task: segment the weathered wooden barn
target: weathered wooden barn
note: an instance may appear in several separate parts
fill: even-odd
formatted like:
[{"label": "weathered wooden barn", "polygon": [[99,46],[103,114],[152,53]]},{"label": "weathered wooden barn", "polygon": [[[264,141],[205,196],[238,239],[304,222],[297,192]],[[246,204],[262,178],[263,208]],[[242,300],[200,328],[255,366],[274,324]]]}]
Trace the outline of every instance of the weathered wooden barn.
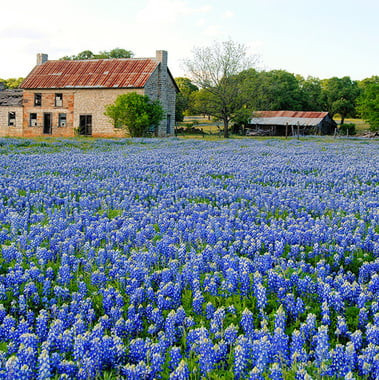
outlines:
[{"label": "weathered wooden barn", "polygon": [[336,122],[332,118],[328,112],[315,112],[293,111],[257,111],[249,121],[247,129],[248,129],[248,134],[279,136],[308,135],[333,134],[337,126]]},{"label": "weathered wooden barn", "polygon": [[[164,110],[164,118],[155,131],[156,136],[170,136],[174,134],[175,112],[176,95],[178,88],[167,66],[168,55],[166,51],[158,50],[154,58],[102,59],[66,61],[67,60],[48,60],[47,54],[37,54],[37,64],[20,86],[21,90],[16,109],[10,109],[10,105],[0,104],[0,135],[32,137],[39,136],[53,136],[70,137],[76,134],[100,137],[120,137],[125,135],[125,130],[115,127],[110,119],[104,115],[106,106],[113,103],[118,95],[134,92],[144,95],[148,95],[151,100],[159,100]],[[15,121],[11,116],[16,113]],[[17,105],[12,103],[12,108]],[[17,128],[13,126],[16,122]]]}]

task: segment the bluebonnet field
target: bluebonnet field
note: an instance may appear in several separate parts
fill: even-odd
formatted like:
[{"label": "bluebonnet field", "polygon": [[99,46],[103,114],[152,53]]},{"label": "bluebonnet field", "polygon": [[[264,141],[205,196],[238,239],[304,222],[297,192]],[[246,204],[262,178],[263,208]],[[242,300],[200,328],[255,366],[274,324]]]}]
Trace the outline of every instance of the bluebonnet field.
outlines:
[{"label": "bluebonnet field", "polygon": [[379,143],[360,140],[330,142],[319,140],[235,140],[223,142],[172,140],[62,140],[48,143],[24,140],[1,139],[0,144],[0,372],[3,379],[109,379],[113,378],[142,379],[318,379],[322,378],[379,379],[379,192],[378,181]]}]

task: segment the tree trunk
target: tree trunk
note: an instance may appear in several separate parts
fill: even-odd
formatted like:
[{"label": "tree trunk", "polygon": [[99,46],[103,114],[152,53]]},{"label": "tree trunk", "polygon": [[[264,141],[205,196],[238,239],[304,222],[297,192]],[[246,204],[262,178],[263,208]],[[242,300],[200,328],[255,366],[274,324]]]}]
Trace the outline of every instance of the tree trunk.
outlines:
[{"label": "tree trunk", "polygon": [[343,125],[344,124],[345,116],[346,115],[341,115],[341,123],[339,124]]},{"label": "tree trunk", "polygon": [[223,120],[224,124],[224,138],[229,138],[229,122],[227,118],[226,118]]}]

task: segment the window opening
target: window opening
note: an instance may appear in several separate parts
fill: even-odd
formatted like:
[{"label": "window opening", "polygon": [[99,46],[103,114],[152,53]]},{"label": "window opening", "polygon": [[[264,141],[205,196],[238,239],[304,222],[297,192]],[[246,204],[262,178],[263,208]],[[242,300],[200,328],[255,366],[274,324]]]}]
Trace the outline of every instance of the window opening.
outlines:
[{"label": "window opening", "polygon": [[34,106],[41,106],[42,104],[42,94],[40,93],[35,93],[34,96]]},{"label": "window opening", "polygon": [[37,125],[37,114],[35,113],[30,113],[30,121],[29,125],[32,127],[38,126]]},{"label": "window opening", "polygon": [[61,93],[56,93],[55,96],[55,106],[58,107],[62,107],[63,105],[63,94]]},{"label": "window opening", "polygon": [[16,112],[12,112],[12,111],[8,113],[8,126],[15,126],[16,124]]},{"label": "window opening", "polygon": [[167,116],[166,132],[166,134],[170,134],[171,132],[171,116],[169,113]]},{"label": "window opening", "polygon": [[66,114],[64,113],[60,113],[59,115],[58,122],[58,126],[61,127],[66,127],[66,121],[67,123]]}]

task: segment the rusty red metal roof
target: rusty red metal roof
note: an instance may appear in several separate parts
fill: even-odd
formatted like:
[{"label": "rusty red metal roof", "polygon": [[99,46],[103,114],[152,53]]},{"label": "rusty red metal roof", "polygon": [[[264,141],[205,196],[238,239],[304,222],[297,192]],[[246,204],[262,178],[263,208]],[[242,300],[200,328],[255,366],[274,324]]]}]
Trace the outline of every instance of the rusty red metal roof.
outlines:
[{"label": "rusty red metal roof", "polygon": [[41,65],[36,66],[21,84],[21,88],[28,89],[69,88],[141,88],[145,86],[146,82],[158,65],[159,61],[153,58],[133,59],[109,59],[87,60],[56,60],[48,61]]},{"label": "rusty red metal roof", "polygon": [[329,113],[325,112],[320,112],[294,111],[259,111],[255,112],[255,117],[264,117],[262,118],[271,117],[277,117],[296,118],[324,118]]},{"label": "rusty red metal roof", "polygon": [[288,125],[311,126],[315,126],[319,124],[328,114],[328,112],[316,112],[294,111],[256,111],[251,119],[250,118],[249,124],[256,125]]}]

